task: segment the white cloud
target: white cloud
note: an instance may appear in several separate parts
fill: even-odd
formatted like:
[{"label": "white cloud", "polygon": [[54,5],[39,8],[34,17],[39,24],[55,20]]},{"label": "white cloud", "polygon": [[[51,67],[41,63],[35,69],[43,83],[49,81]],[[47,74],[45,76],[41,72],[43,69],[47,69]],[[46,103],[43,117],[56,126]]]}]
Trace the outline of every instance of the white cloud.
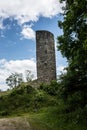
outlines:
[{"label": "white cloud", "polygon": [[23,38],[30,39],[34,40],[35,38],[35,33],[30,26],[26,25],[23,27],[22,33],[21,31],[21,34]]},{"label": "white cloud", "polygon": [[[6,78],[10,75],[12,74],[10,73],[16,73],[14,72],[23,73],[24,75],[25,71],[26,70],[30,70],[34,76],[35,79],[36,77],[36,61],[35,63],[34,59],[31,59],[27,60],[29,59],[19,60],[12,60],[8,61],[5,59],[1,59],[0,62],[0,89],[4,90],[8,89],[8,87],[5,83]],[[65,66],[58,66],[57,69],[57,74],[59,75],[61,71],[64,72],[66,71],[64,70],[63,70]]]},{"label": "white cloud", "polygon": [[27,24],[25,23],[31,21],[33,22],[34,21],[36,22],[39,18],[40,16],[45,17],[49,17],[49,18],[54,16],[61,12],[62,10],[61,11],[62,4],[60,4],[58,0],[0,0],[0,29],[3,29],[3,20],[7,19],[5,18],[10,18],[16,20],[17,20],[18,24],[23,27],[22,34],[24,34],[24,38],[32,39],[32,37],[31,33],[34,33],[32,29],[28,27],[29,28],[24,28],[23,24]]},{"label": "white cloud", "polygon": [[64,73],[67,71],[63,69],[67,66],[65,66],[61,65],[63,66],[58,66],[57,69],[57,75],[60,75],[61,72]]},{"label": "white cloud", "polygon": [[4,1],[0,1],[0,15],[2,18],[15,17],[13,18],[18,20],[20,24],[22,24],[31,20],[32,21],[36,21],[40,15],[44,16],[45,17],[51,17],[59,13],[60,11],[61,13],[61,5],[58,0],[42,0],[44,1],[38,0],[14,0],[16,1],[8,0],[2,0]]},{"label": "white cloud", "polygon": [[27,70],[29,70],[33,73],[31,74],[34,74],[35,77],[33,78],[36,78],[36,64],[34,60],[34,59],[27,60],[29,59],[21,60],[12,60],[8,61],[5,59],[1,59],[0,62],[0,89],[3,89],[4,90],[8,88],[5,83],[6,78],[12,73],[18,72],[19,73],[24,73],[26,69]]}]

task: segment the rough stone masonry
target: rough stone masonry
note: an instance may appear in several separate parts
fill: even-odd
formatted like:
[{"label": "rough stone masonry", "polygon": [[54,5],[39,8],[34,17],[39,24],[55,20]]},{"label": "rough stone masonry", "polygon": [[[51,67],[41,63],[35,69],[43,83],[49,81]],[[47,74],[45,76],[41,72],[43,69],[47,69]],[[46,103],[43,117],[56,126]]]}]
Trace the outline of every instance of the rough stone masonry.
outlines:
[{"label": "rough stone masonry", "polygon": [[54,40],[54,36],[51,32],[43,30],[39,30],[41,31],[36,31],[36,53],[37,69],[37,80],[40,82],[49,82],[53,80],[56,80],[56,68],[55,53],[55,49]]}]

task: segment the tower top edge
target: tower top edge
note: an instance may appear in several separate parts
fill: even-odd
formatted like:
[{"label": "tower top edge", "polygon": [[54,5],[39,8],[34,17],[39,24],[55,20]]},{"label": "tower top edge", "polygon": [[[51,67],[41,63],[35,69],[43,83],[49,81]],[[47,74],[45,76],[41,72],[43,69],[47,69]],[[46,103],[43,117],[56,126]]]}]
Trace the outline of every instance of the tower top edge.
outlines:
[{"label": "tower top edge", "polygon": [[50,34],[54,36],[53,33],[49,32],[51,31],[43,30],[38,30],[37,29],[36,34],[41,33],[46,33]]}]

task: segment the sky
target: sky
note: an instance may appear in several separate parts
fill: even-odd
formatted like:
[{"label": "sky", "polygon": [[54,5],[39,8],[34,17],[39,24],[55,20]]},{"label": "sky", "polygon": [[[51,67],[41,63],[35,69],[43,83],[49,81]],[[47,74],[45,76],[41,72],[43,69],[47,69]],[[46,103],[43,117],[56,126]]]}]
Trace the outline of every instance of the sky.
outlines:
[{"label": "sky", "polygon": [[61,8],[66,4],[62,3],[61,5],[58,1],[59,0],[0,0],[0,88],[1,90],[5,90],[9,88],[6,84],[5,81],[7,77],[13,73],[17,72],[20,73],[25,73],[25,70],[29,70],[34,74],[34,78],[36,78],[36,45],[35,32],[38,30],[47,30],[53,33],[54,35],[55,40],[56,58],[56,65],[57,75],[60,74],[60,73],[67,64],[66,59],[62,57],[61,53],[58,51],[57,50],[57,36],[61,35],[63,33],[58,26],[58,20],[63,20],[63,17],[59,14],[62,13],[62,9]]}]

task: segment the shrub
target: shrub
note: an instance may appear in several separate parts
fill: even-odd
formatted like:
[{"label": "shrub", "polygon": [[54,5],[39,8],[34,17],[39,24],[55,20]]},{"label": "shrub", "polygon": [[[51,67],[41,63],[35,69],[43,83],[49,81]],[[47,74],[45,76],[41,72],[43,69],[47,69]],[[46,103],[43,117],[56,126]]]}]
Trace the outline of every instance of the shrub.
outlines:
[{"label": "shrub", "polygon": [[9,114],[9,112],[7,111],[1,111],[0,114],[2,116],[8,116]]},{"label": "shrub", "polygon": [[58,93],[59,86],[57,82],[55,81],[51,81],[51,83],[49,84],[41,84],[39,88],[39,89],[43,90],[49,94],[52,95],[57,95]]},{"label": "shrub", "polygon": [[45,105],[46,105],[47,100],[47,96],[46,92],[45,92],[42,90],[37,90],[35,96],[34,94],[33,101],[32,102],[35,110],[40,108]]},{"label": "shrub", "polygon": [[31,86],[29,85],[26,85],[25,89],[26,93],[29,93],[27,94],[32,93],[36,90]]}]

